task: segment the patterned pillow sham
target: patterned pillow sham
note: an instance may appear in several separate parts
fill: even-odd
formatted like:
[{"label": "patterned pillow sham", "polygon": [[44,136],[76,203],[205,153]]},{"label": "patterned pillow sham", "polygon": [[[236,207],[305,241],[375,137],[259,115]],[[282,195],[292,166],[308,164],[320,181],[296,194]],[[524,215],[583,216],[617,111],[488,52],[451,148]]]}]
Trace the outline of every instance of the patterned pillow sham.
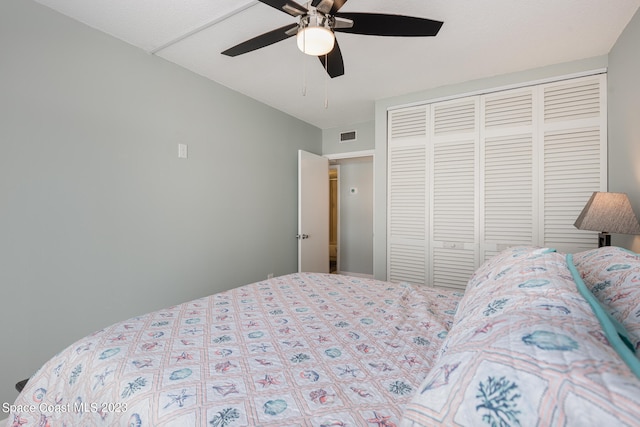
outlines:
[{"label": "patterned pillow sham", "polygon": [[620,358],[607,339],[589,304],[579,293],[564,255],[535,248],[522,249],[503,252],[481,267],[471,280],[454,318],[454,323],[441,349],[440,356],[406,408],[401,426],[413,427],[439,425],[515,425],[524,426],[557,425],[571,426],[600,425],[633,426],[640,417],[640,381]]},{"label": "patterned pillow sham", "polygon": [[606,311],[614,318],[623,325],[628,332],[636,356],[640,358],[640,256],[623,248],[609,246],[582,252],[573,255],[573,261],[577,270],[588,288],[599,301]]},{"label": "patterned pillow sham", "polygon": [[[465,294],[483,294],[496,292],[489,286],[483,286],[495,280],[498,280],[509,273],[512,269],[522,261],[534,260],[547,254],[557,252],[552,248],[548,248],[533,246],[515,246],[504,250],[498,254],[486,261],[474,272],[467,285]],[[463,298],[458,306],[457,313],[465,313],[465,306],[474,302],[474,298]],[[531,282],[523,286],[535,286],[535,282]]]}]

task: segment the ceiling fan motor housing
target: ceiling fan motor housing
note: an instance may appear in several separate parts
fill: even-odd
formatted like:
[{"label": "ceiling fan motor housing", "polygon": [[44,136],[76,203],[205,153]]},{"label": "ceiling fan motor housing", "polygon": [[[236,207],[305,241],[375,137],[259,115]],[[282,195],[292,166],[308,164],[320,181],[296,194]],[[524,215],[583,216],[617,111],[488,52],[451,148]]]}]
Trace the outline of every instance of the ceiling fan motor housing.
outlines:
[{"label": "ceiling fan motor housing", "polygon": [[335,37],[332,30],[331,17],[325,15],[317,12],[316,8],[310,7],[309,12],[301,17],[297,34],[297,44],[299,49],[308,55],[319,56],[327,54],[332,51],[335,43]]}]

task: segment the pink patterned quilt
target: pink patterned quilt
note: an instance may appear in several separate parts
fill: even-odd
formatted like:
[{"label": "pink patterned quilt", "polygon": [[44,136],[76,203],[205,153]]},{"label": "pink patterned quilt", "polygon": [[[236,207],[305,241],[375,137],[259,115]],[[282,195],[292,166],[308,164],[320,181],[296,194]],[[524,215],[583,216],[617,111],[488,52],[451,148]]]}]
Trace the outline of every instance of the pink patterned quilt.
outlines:
[{"label": "pink patterned quilt", "polygon": [[635,351],[636,356],[640,358],[640,255],[619,247],[606,246],[600,248],[582,252],[574,255],[574,262],[587,287],[600,302],[604,308],[608,312],[626,328]]},{"label": "pink patterned quilt", "polygon": [[[570,266],[570,257],[547,249],[522,247],[505,250],[479,268],[469,282],[464,298],[460,301],[452,327],[436,363],[406,407],[401,427],[459,426],[530,427],[551,426],[576,427],[631,427],[640,425],[640,380],[620,356],[614,345],[619,339],[614,330],[609,334],[579,290]],[[623,347],[633,357],[631,349]]]},{"label": "pink patterned quilt", "polygon": [[451,326],[454,312],[462,294],[451,291],[335,275],[293,274],[245,286],[130,319],[110,326],[76,342],[50,360],[31,379],[10,410],[8,426],[114,426],[279,426],[393,426],[398,424],[404,407],[427,374]]}]

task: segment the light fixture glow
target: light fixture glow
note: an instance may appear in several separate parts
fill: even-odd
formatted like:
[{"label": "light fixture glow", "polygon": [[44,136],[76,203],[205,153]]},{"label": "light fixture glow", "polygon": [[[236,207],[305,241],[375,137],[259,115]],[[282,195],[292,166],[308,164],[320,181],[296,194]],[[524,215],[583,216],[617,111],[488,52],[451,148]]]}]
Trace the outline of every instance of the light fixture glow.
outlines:
[{"label": "light fixture glow", "polygon": [[333,49],[335,41],[334,34],[330,29],[320,26],[310,26],[312,25],[299,29],[297,36],[297,44],[299,49],[306,54],[316,56],[321,56],[329,53]]}]

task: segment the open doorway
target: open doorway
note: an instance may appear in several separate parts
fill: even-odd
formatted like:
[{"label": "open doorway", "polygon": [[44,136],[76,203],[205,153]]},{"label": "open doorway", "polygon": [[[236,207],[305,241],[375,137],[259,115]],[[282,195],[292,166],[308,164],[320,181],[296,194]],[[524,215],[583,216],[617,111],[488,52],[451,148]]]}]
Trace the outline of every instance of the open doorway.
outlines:
[{"label": "open doorway", "polygon": [[339,248],[339,182],[339,165],[331,165],[329,168],[329,265],[329,269],[330,273],[337,273],[339,270],[339,258],[338,254]]},{"label": "open doorway", "polygon": [[363,277],[373,277],[373,155],[330,159],[329,172],[329,263],[330,272]]}]

